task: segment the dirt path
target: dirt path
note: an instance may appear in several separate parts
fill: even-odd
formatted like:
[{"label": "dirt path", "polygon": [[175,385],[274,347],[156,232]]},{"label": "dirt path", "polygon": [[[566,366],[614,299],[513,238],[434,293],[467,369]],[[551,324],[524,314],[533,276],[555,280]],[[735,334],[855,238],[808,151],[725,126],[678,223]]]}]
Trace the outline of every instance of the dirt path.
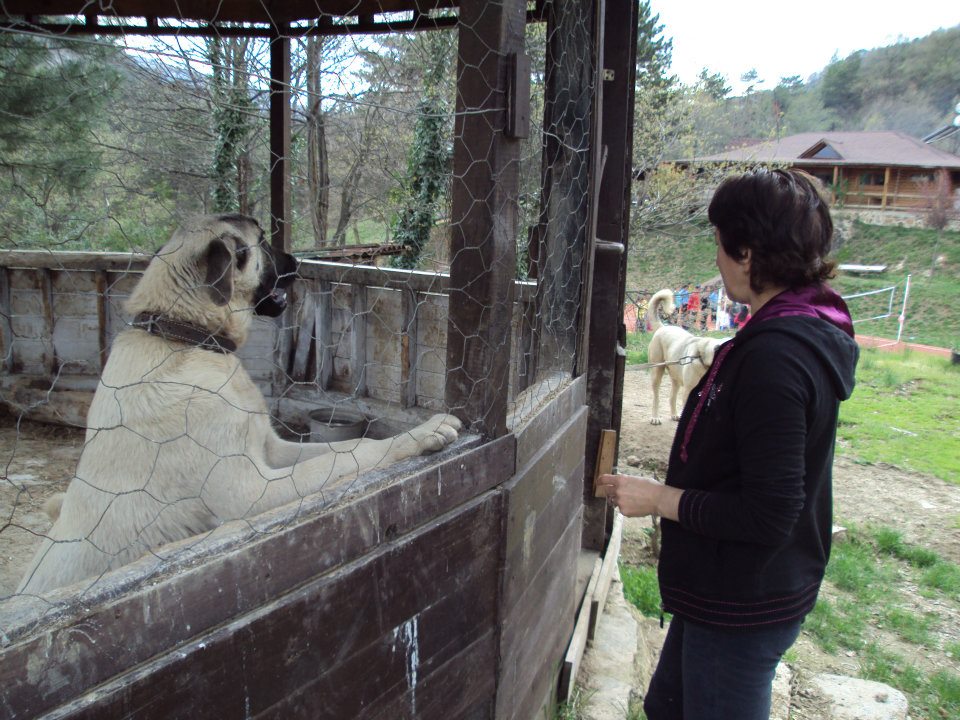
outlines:
[{"label": "dirt path", "polygon": [[[937,478],[883,465],[862,465],[839,455],[834,466],[835,519],[840,523],[851,522],[861,525],[869,523],[893,527],[902,533],[905,540],[929,547],[946,559],[960,564],[960,489]],[[639,468],[656,472],[662,479],[677,423],[669,421],[658,427],[649,424],[652,397],[648,374],[644,371],[627,371],[624,384],[620,462],[623,469],[629,472],[627,459],[633,456],[640,461]],[[669,380],[665,378],[661,398],[668,392]]]}]

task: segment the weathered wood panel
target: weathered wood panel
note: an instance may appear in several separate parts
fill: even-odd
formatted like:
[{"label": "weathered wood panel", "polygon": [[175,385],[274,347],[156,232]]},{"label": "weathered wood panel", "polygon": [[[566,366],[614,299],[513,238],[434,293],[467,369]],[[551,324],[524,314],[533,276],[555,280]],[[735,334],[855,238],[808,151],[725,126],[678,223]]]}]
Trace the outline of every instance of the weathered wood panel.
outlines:
[{"label": "weathered wood panel", "polygon": [[572,519],[544,564],[511,614],[504,619],[501,632],[501,666],[498,684],[496,717],[525,720],[536,716],[544,699],[555,688],[565,649],[572,632],[576,610],[574,592],[577,556],[579,552],[582,520],[579,510]]},{"label": "weathered wood panel", "polygon": [[[189,643],[228,620],[247,614],[251,623],[261,608],[312,578],[358,560],[381,545],[413,534],[492,488],[513,471],[513,437],[459,454],[376,492],[305,518],[279,533],[267,533],[268,528],[291,523],[282,512],[253,525],[238,521],[236,536],[214,543],[215,557],[199,566],[188,557],[169,564],[151,556],[114,574],[86,596],[83,608],[70,606],[69,597],[52,606],[41,600],[20,597],[0,605],[5,620],[6,646],[0,652],[0,705],[16,715],[31,715],[68,701],[77,690],[105,682],[169,648]],[[404,574],[389,592],[417,592],[417,588],[402,590],[421,571],[404,565]],[[467,554],[497,559],[496,542],[486,540]],[[61,617],[50,633],[38,632],[37,617]],[[160,569],[167,573],[159,582],[137,589],[140,578],[155,575]],[[342,607],[346,617],[363,617],[357,610]],[[137,679],[128,674],[120,685],[126,687]],[[445,562],[443,553],[429,551],[440,562]],[[196,539],[178,544],[181,549],[197,543]],[[389,611],[375,607],[376,619]],[[149,624],[151,632],[143,633],[143,624]],[[293,507],[293,520],[301,517]],[[219,550],[226,542],[229,552]],[[181,557],[165,551],[164,556]],[[390,602],[402,602],[390,595]]]},{"label": "weathered wood panel", "polygon": [[583,446],[588,410],[582,403],[584,382],[579,380],[563,390],[519,431],[516,476],[504,484],[505,504],[503,592],[501,600],[501,661],[496,718],[532,718],[552,690],[573,626],[576,602],[575,589],[582,520]]},{"label": "weathered wood panel", "polygon": [[[381,698],[405,691],[417,718],[446,718],[444,708],[434,706],[435,714],[426,714],[412,691],[424,679],[493,629],[495,620],[497,555],[484,551],[497,543],[500,495],[489,492],[448,516],[437,518],[417,532],[336,573],[311,582],[253,612],[199,637],[103,686],[52,717],[95,718],[117,715],[172,718],[251,717],[269,710],[272,716],[335,719],[360,717],[364,708]],[[474,695],[478,676],[460,675],[460,691]],[[492,675],[495,657],[489,644],[483,678]]]}]

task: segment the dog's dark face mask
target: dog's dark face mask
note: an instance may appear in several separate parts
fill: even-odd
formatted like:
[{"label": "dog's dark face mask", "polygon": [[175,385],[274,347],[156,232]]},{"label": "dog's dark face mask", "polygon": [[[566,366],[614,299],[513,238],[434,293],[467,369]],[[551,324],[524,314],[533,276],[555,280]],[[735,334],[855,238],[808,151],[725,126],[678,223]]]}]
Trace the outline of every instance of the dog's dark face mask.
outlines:
[{"label": "dog's dark face mask", "polygon": [[293,256],[283,251],[275,249],[267,242],[261,238],[260,247],[263,258],[263,263],[260,276],[260,283],[256,289],[254,296],[254,310],[257,315],[272,317],[277,317],[283,313],[288,303],[288,290],[297,277],[297,263]]}]

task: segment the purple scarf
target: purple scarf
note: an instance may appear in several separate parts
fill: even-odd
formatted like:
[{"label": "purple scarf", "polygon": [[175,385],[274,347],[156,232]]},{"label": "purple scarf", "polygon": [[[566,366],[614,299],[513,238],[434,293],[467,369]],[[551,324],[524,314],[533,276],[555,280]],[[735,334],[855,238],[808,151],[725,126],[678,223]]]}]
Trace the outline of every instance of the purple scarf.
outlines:
[{"label": "purple scarf", "polygon": [[[757,311],[744,327],[775,318],[791,316],[820,317],[854,338],[853,323],[845,302],[842,297],[826,284],[808,286],[798,289],[784,291],[772,298]],[[680,450],[680,460],[686,462],[688,457],[687,448],[694,427],[711,392],[716,375],[726,355],[733,347],[735,340],[730,340],[721,347],[711,366],[706,382],[700,392],[698,400],[685,431]]]},{"label": "purple scarf", "polygon": [[852,320],[846,304],[842,297],[826,284],[819,284],[782,292],[771,299],[754,314],[748,324],[755,323],[778,317],[795,316],[819,317],[839,328],[851,337],[855,337]]}]

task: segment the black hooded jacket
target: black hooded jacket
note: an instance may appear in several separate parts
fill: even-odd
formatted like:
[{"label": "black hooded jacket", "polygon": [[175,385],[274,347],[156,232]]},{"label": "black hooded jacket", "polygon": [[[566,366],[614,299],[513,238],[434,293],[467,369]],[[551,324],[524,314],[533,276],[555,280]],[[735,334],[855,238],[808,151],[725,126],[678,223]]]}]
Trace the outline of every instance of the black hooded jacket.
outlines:
[{"label": "black hooded jacket", "polygon": [[858,347],[850,336],[823,318],[789,316],[748,323],[736,336],[725,354],[718,348],[716,372],[698,414],[694,411],[710,372],[690,394],[675,435],[666,483],[684,490],[679,507],[679,522],[663,519],[659,577],[664,610],[694,621],[732,628],[757,627],[804,617],[813,608],[829,556],[832,532],[832,468],[839,403],[852,394]]}]

